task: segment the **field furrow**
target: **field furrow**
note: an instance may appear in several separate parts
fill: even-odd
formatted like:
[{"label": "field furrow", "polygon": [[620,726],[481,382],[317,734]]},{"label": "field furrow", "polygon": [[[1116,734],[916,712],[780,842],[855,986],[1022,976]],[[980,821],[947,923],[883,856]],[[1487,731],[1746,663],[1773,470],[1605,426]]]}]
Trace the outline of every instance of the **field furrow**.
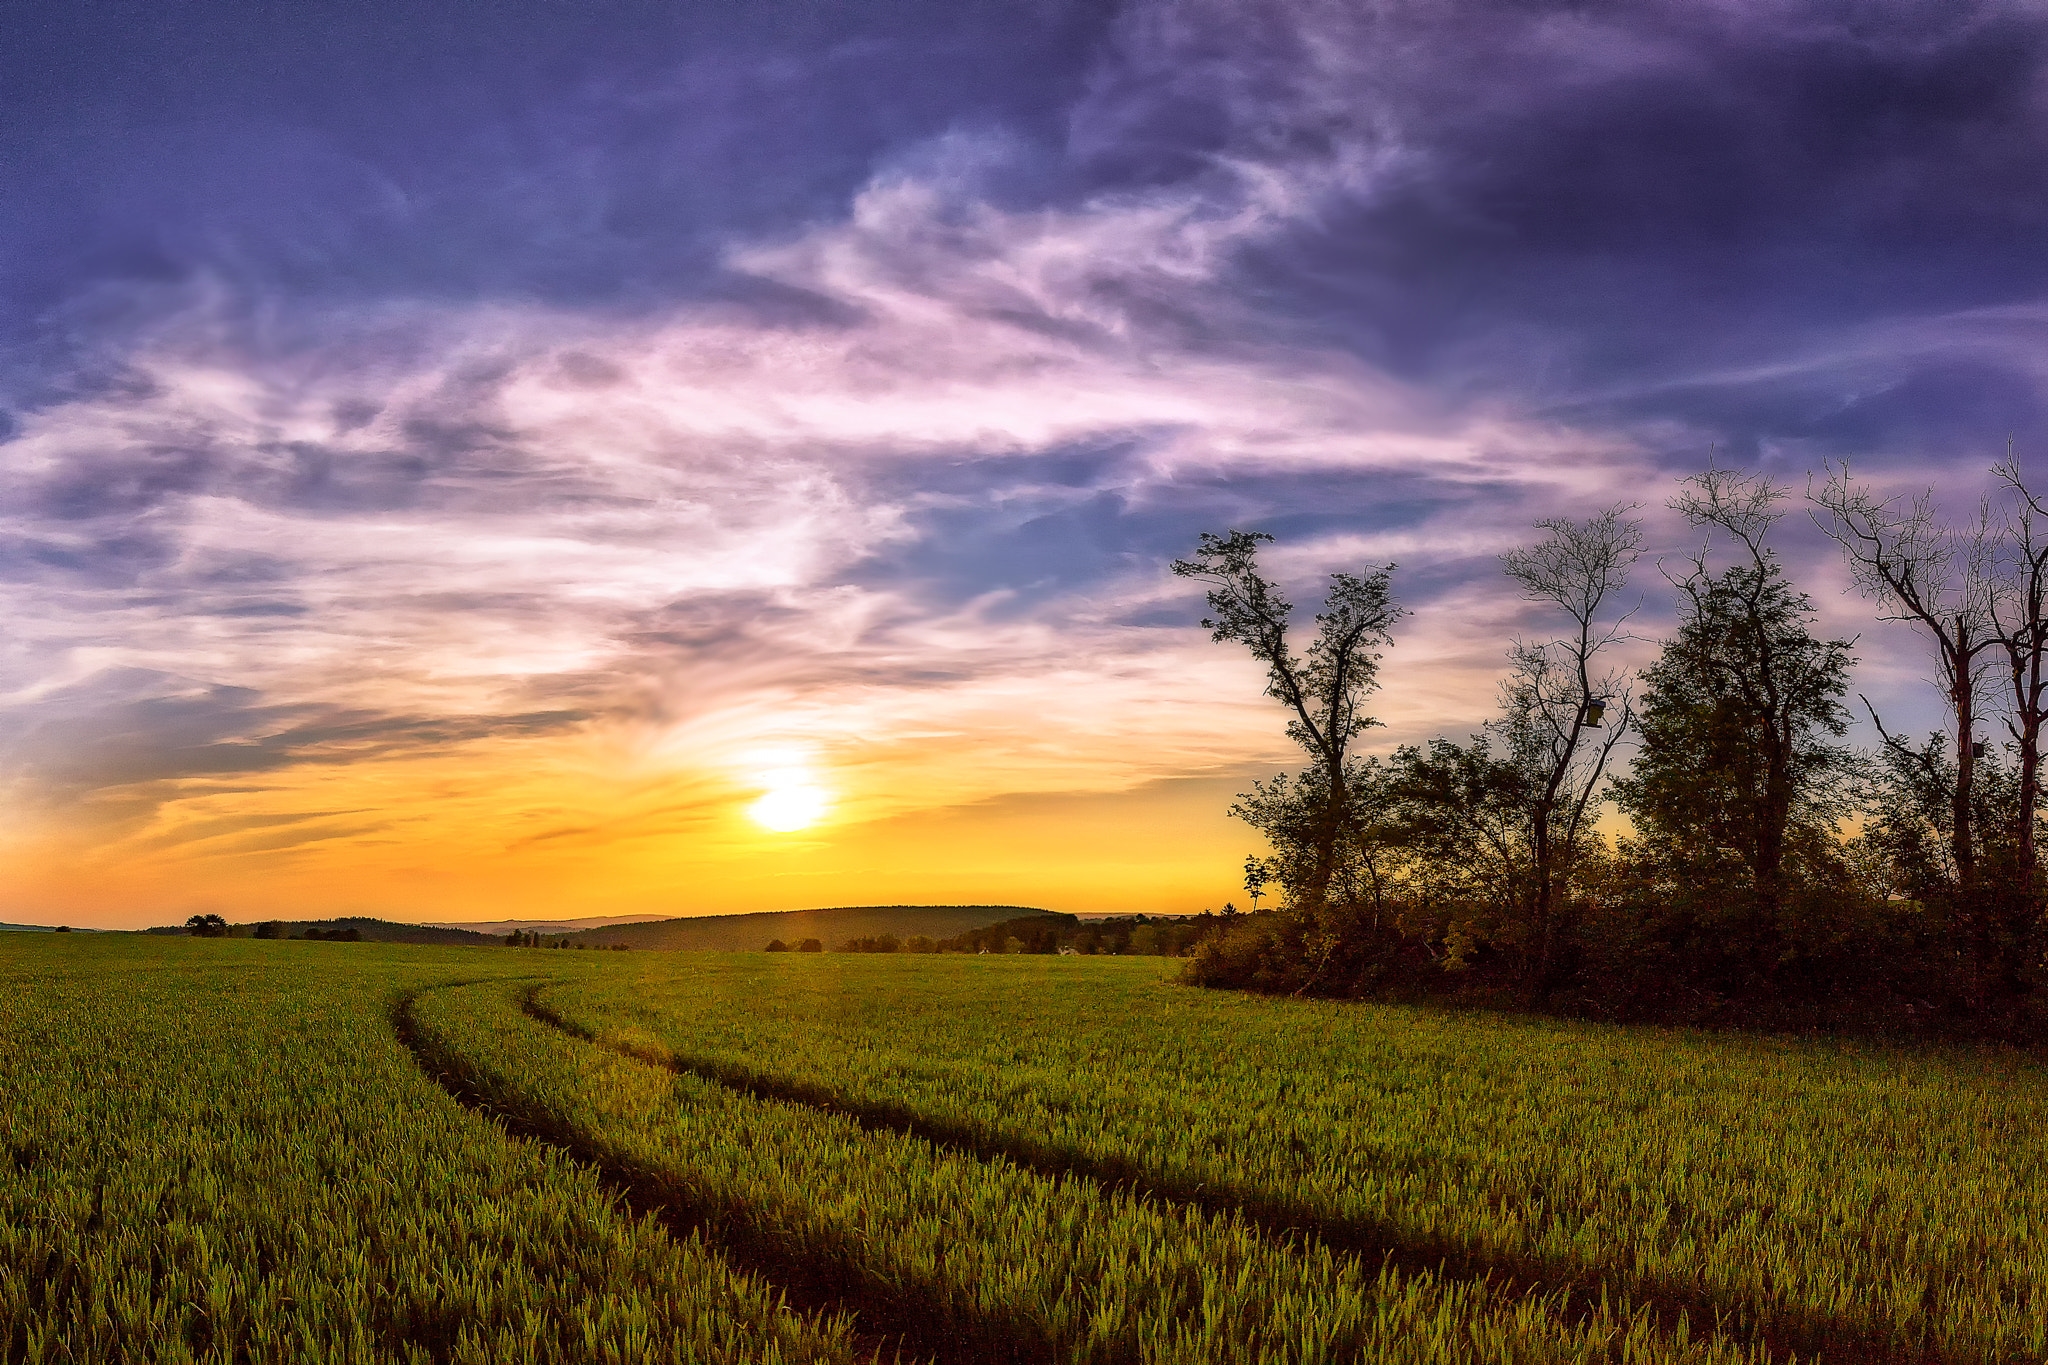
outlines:
[{"label": "field furrow", "polygon": [[947,1359],[1166,1362],[1733,1361],[1759,1355],[1694,1333],[1666,1334],[1645,1315],[1599,1309],[1570,1321],[1555,1298],[1520,1296],[1336,1254],[1325,1246],[1279,1242],[1242,1220],[947,1149],[904,1134],[870,1131],[846,1116],[758,1097],[585,1044],[520,1013],[521,987],[492,986],[421,996],[413,1016],[435,1059],[500,1108],[596,1163],[644,1199],[661,1202],[752,1265],[774,1264],[778,1280],[808,1277],[859,1305],[869,1330],[925,1323],[920,1345]]},{"label": "field furrow", "polygon": [[337,1365],[642,1365],[850,1365],[855,1357],[843,1324],[800,1316],[706,1245],[624,1215],[592,1175],[550,1149],[515,1140],[450,1101],[392,1038],[389,1015],[396,996],[458,975],[515,974],[524,960],[452,950],[290,943],[234,943],[0,936],[0,965],[11,988],[0,1002],[0,1360],[23,1365],[109,1365],[113,1362],[333,1362]]},{"label": "field furrow", "polygon": [[1271,1232],[1309,1232],[1334,1248],[1391,1255],[1393,1264],[1545,1290],[1581,1310],[1611,1301],[1720,1328],[1752,1344],[1843,1361],[2041,1361],[2048,1305],[2047,1086],[1993,1055],[1912,1054],[1524,1021],[1463,1019],[1372,1007],[1230,1000],[1165,986],[1145,964],[829,959],[727,959],[649,981],[549,989],[535,1007],[573,1032],[673,1068],[1049,1173],[1070,1173],[1240,1216]]}]

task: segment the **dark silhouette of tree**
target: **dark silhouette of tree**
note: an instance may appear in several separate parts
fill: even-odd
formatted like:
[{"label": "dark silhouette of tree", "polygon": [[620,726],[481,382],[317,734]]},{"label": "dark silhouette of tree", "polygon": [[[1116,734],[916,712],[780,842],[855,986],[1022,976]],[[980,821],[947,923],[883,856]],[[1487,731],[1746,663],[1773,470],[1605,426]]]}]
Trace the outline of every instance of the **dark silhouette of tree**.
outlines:
[{"label": "dark silhouette of tree", "polygon": [[257,939],[270,940],[279,940],[284,938],[284,927],[281,922],[272,920],[258,924],[253,931],[253,937]]},{"label": "dark silhouette of tree", "polygon": [[1553,517],[1536,523],[1548,535],[1531,547],[1502,556],[1503,567],[1527,600],[1559,610],[1569,621],[1566,633],[1545,643],[1515,642],[1510,652],[1510,673],[1502,688],[1502,716],[1488,728],[1522,775],[1520,786],[1527,810],[1530,872],[1529,915],[1536,984],[1547,989],[1561,970],[1571,904],[1567,882],[1594,833],[1590,816],[1610,758],[1634,720],[1629,689],[1621,671],[1601,671],[1600,656],[1622,638],[1627,613],[1607,617],[1640,551],[1641,528],[1626,505],[1615,505],[1584,521]]},{"label": "dark silhouette of tree", "polygon": [[[1842,547],[1858,590],[1884,604],[1880,617],[1919,625],[1934,646],[1941,687],[1954,723],[1947,767],[1949,812],[1944,820],[1952,884],[1926,891],[1946,909],[1953,927],[1976,962],[1974,974],[1983,982],[1989,925],[1979,886],[1976,764],[1982,756],[1975,729],[1983,662],[2001,644],[1991,609],[1995,568],[1988,515],[1968,529],[1945,524],[1936,519],[1931,488],[1906,504],[1853,481],[1847,463],[1827,466],[1822,486],[1808,489],[1816,523]],[[1908,759],[1920,753],[1924,779],[1932,750],[1919,750],[1887,732],[1873,708],[1871,713],[1888,755]]]},{"label": "dark silhouette of tree", "polygon": [[1426,921],[1436,962],[1452,970],[1464,968],[1484,948],[1507,948],[1535,958],[1531,911],[1535,875],[1531,815],[1535,804],[1528,767],[1497,755],[1487,735],[1479,734],[1462,744],[1439,738],[1424,746],[1403,746],[1394,757],[1388,794],[1396,815],[1396,842],[1407,856],[1405,889]]},{"label": "dark silhouette of tree", "polygon": [[2014,742],[2016,770],[2008,837],[2013,853],[2000,895],[1987,898],[1982,915],[1990,991],[2009,996],[2021,990],[2023,955],[2042,923],[2038,836],[2042,781],[2041,752],[2044,727],[2048,727],[2048,508],[2028,486],[2009,443],[2006,458],[1993,468],[2001,500],[1993,547],[1994,570],[1987,614],[2005,666],[2007,728]]},{"label": "dark silhouette of tree", "polygon": [[1247,855],[1243,873],[1243,885],[1254,912],[1258,913],[1258,903],[1267,893],[1266,889],[1271,879],[1270,871],[1265,863],[1255,855]]},{"label": "dark silhouette of tree", "polygon": [[1402,613],[1390,598],[1391,565],[1362,574],[1335,573],[1306,658],[1295,655],[1288,637],[1292,606],[1257,566],[1258,546],[1273,539],[1264,533],[1234,531],[1224,536],[1204,532],[1195,555],[1172,564],[1174,574],[1209,584],[1207,602],[1212,615],[1202,622],[1216,641],[1242,644],[1267,671],[1267,692],[1289,710],[1287,732],[1309,757],[1312,767],[1292,781],[1283,776],[1242,801],[1235,810],[1267,834],[1281,854],[1280,878],[1293,908],[1316,913],[1329,904],[1344,842],[1357,830],[1353,788],[1359,773],[1348,752],[1353,739],[1377,722],[1361,710],[1364,698],[1377,687],[1380,648],[1391,643],[1391,627]]},{"label": "dark silhouette of tree", "polygon": [[824,951],[822,941],[816,938],[804,938],[797,946],[797,952],[815,953]]},{"label": "dark silhouette of tree", "polygon": [[1810,629],[1816,613],[1811,600],[1791,584],[1765,538],[1782,513],[1785,490],[1760,477],[1713,469],[1693,479],[1674,505],[1694,525],[1733,543],[1733,562],[1716,571],[1705,547],[1673,581],[1681,593],[1681,623],[1646,673],[1638,720],[1643,742],[1630,774],[1613,783],[1615,799],[1634,821],[1646,852],[1685,874],[1679,882],[1695,887],[1722,886],[1727,870],[1739,870],[1739,887],[1721,912],[1752,965],[1768,973],[1781,954],[1788,880],[1797,856],[1827,858],[1836,826],[1855,806],[1850,784],[1860,769],[1855,754],[1835,741],[1844,733],[1851,641],[1822,639]]},{"label": "dark silhouette of tree", "polygon": [[187,919],[185,927],[190,935],[200,937],[226,937],[230,927],[220,914],[194,914]]}]

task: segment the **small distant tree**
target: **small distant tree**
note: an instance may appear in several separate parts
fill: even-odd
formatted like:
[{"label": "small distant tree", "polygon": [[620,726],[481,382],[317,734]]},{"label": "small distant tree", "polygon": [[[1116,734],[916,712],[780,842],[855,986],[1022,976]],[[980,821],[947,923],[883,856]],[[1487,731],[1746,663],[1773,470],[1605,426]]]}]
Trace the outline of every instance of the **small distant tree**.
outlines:
[{"label": "small distant tree", "polygon": [[195,914],[189,917],[185,926],[188,933],[193,936],[210,938],[227,936],[230,927],[220,914],[208,914]]},{"label": "small distant tree", "polygon": [[1266,890],[1271,874],[1266,864],[1255,855],[1247,855],[1244,869],[1243,884],[1254,913],[1258,912],[1258,902],[1267,894]]},{"label": "small distant tree", "polygon": [[777,938],[771,940],[765,950],[770,953],[782,953],[791,951],[790,945]]},{"label": "small distant tree", "polygon": [[824,951],[822,941],[814,937],[804,939],[798,944],[797,951],[807,953],[816,953]]}]

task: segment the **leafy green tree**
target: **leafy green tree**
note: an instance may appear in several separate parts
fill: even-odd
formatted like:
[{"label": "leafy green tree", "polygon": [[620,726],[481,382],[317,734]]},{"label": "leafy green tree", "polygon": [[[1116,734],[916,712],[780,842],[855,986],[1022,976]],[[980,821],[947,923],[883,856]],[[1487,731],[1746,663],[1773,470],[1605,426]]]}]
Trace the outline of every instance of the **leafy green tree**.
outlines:
[{"label": "leafy green tree", "polygon": [[1694,478],[1674,505],[1693,525],[1733,544],[1732,563],[1714,569],[1704,547],[1675,582],[1682,596],[1680,624],[1644,677],[1638,722],[1643,740],[1631,773],[1613,784],[1613,795],[1634,822],[1646,850],[1711,882],[1733,881],[1738,893],[1729,930],[1765,963],[1779,952],[1789,880],[1830,855],[1836,825],[1854,809],[1858,759],[1837,740],[1844,734],[1851,642],[1814,634],[1815,606],[1787,578],[1765,536],[1780,517],[1784,490],[1763,478],[1712,469]]}]

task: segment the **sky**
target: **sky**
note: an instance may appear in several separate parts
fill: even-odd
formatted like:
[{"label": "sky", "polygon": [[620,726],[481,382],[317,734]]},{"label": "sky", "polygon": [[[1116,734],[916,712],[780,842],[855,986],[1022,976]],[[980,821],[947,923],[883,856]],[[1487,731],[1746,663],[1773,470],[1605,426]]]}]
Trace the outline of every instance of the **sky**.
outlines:
[{"label": "sky", "polygon": [[[0,920],[134,928],[211,910],[235,919],[366,914],[409,920],[724,912],[874,902],[1011,903],[1075,911],[1190,912],[1234,898],[1253,834],[1226,816],[1232,794],[1294,761],[1258,669],[1202,631],[1200,589],[1167,572],[1205,530],[1260,529],[1304,619],[1328,573],[1392,562],[1403,606],[1368,749],[1469,732],[1491,712],[1508,642],[1555,629],[1499,572],[1539,519],[1640,503],[1649,545],[1628,592],[1641,663],[1673,611],[1657,562],[1698,548],[1666,502],[1710,458],[1804,487],[1825,460],[1968,515],[2009,437],[2023,462],[2048,449],[2048,13],[2023,4],[1159,0],[307,3],[0,4],[0,877]],[[1916,640],[1878,618],[1794,499],[1777,545],[1829,628],[1858,639],[1856,689],[1911,729],[1939,720]]]}]

